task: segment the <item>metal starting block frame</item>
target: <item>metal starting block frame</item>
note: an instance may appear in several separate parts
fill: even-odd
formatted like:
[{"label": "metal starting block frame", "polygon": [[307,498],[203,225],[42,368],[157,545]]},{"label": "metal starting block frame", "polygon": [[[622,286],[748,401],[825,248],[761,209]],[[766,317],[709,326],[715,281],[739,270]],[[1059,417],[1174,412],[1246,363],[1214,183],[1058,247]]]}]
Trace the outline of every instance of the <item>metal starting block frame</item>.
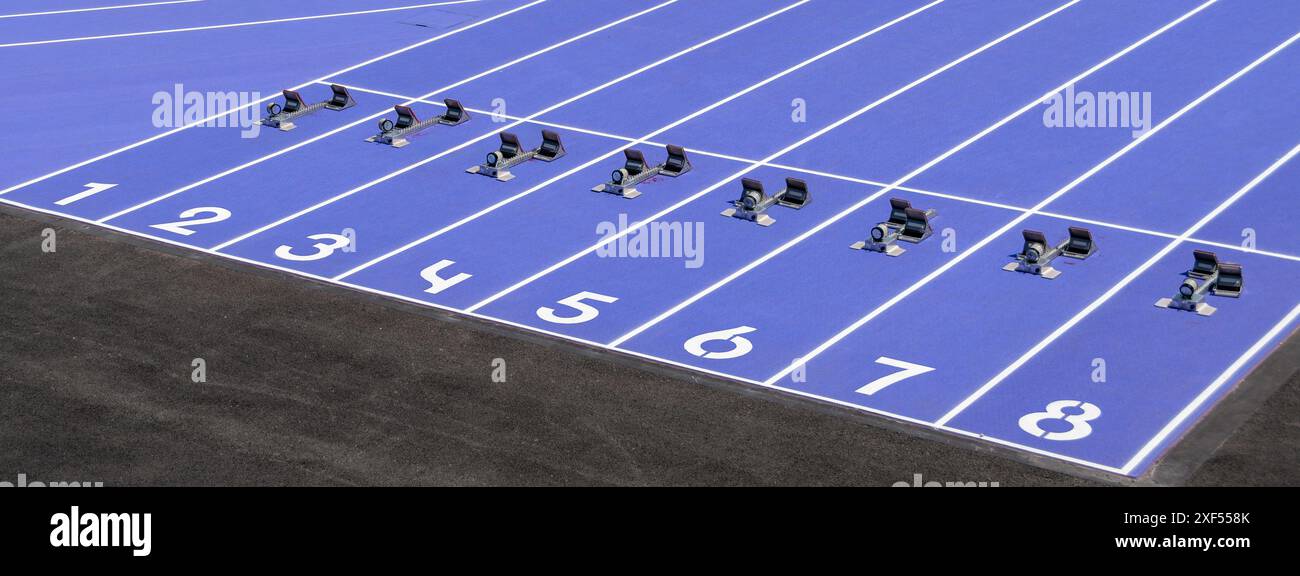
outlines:
[{"label": "metal starting block frame", "polygon": [[811,201],[806,182],[798,178],[786,177],[786,188],[772,196],[765,195],[762,184],[758,179],[742,178],[742,196],[734,202],[734,207],[725,210],[720,214],[726,217],[734,217],[755,222],[761,226],[770,226],[776,220],[765,212],[770,206],[777,205],[795,209],[800,209]]},{"label": "metal starting block frame", "polygon": [[912,243],[919,243],[929,237],[933,231],[929,221],[937,216],[935,209],[921,210],[912,207],[909,201],[901,198],[890,198],[891,212],[889,219],[879,223],[872,228],[868,240],[853,243],[850,248],[856,250],[865,250],[879,252],[895,257],[907,251],[896,243],[900,240]]},{"label": "metal starting block frame", "polygon": [[1201,316],[1211,316],[1218,309],[1205,302],[1206,295],[1211,294],[1224,297],[1239,298],[1243,287],[1242,266],[1235,263],[1219,263],[1216,253],[1200,250],[1194,250],[1194,267],[1186,272],[1186,278],[1179,287],[1178,292],[1173,298],[1162,298],[1154,304],[1159,307],[1195,312]]},{"label": "metal starting block frame", "polygon": [[670,144],[666,145],[667,159],[663,164],[650,166],[646,162],[644,155],[641,151],[629,148],[624,150],[625,160],[624,167],[614,171],[611,176],[611,181],[591,188],[592,192],[605,192],[618,195],[631,200],[642,194],[634,188],[639,184],[657,175],[677,177],[690,171],[692,166],[683,147]]},{"label": "metal starting block frame", "polygon": [[1082,260],[1092,255],[1097,249],[1089,230],[1081,227],[1068,227],[1069,237],[1054,246],[1048,244],[1045,234],[1040,231],[1029,229],[1022,230],[1024,242],[1021,252],[1015,255],[1015,260],[1005,265],[1002,270],[1033,274],[1049,279],[1055,279],[1062,273],[1051,266],[1051,262],[1060,256]]},{"label": "metal starting block frame", "polygon": [[488,153],[484,164],[468,168],[466,172],[491,177],[502,182],[510,181],[515,177],[508,169],[535,158],[547,162],[553,161],[567,154],[557,132],[547,130],[542,130],[542,144],[537,148],[530,150],[524,150],[517,136],[509,132],[500,132],[501,147],[496,151]]},{"label": "metal starting block frame", "polygon": [[267,103],[267,110],[268,116],[258,121],[259,124],[285,131],[292,130],[295,126],[294,120],[313,113],[322,109],[341,111],[357,104],[350,94],[346,87],[335,84],[329,86],[333,92],[329,100],[312,104],[307,104],[304,98],[296,90],[284,89],[282,93],[285,100],[284,104],[272,103]]},{"label": "metal starting block frame", "polygon": [[406,105],[398,104],[394,108],[398,116],[396,123],[386,118],[379,122],[380,134],[370,137],[366,141],[389,145],[399,149],[409,144],[408,137],[435,125],[442,125],[455,126],[466,122],[471,118],[467,110],[456,100],[448,98],[443,100],[447,110],[444,114],[429,120],[421,121],[415,113],[413,109]]}]

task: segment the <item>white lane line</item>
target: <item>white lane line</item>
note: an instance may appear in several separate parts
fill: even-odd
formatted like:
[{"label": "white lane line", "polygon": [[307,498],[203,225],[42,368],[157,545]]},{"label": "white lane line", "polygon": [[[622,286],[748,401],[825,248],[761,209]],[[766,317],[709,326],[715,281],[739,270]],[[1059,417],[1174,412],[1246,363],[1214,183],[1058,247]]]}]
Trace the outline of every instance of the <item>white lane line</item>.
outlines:
[{"label": "white lane line", "polygon": [[[1142,274],[1174,250],[1186,240],[1283,166],[1300,152],[1300,145],[1297,145],[1177,237],[1101,295],[1032,347],[973,393],[961,401],[935,423],[941,425],[946,424],[993,389],[1025,364],[1117,294]],[[1300,39],[1299,33],[1293,39]]]},{"label": "white lane line", "polygon": [[[1221,82],[1130,143],[1043,200],[1029,210],[976,243],[875,309],[803,357],[805,362],[810,360],[837,343],[851,333],[886,311],[984,247],[1008,232],[1052,202],[1075,188],[1081,183],[1102,170],[1226,87],[1278,53],[1300,38],[1297,34]],[[774,380],[782,378],[792,370],[786,369],[771,378]],[[946,422],[948,415],[940,421]]]},{"label": "white lane line", "polygon": [[1181,411],[1127,462],[1122,469],[1122,473],[1128,474],[1171,435],[1179,426],[1193,414],[1253,358],[1274,340],[1290,325],[1300,317],[1300,304],[1297,304],[1294,308],[1239,357],[1190,403]]},{"label": "white lane line", "polygon": [[345,278],[462,226],[499,208],[544,188],[636,145],[707,113],[839,51],[943,2],[945,0],[937,0],[903,15],[760,81],[641,137],[573,168],[520,193],[502,200],[480,211],[349,270],[334,278],[339,279]]},{"label": "white lane line", "polygon": [[[836,180],[877,187],[889,186],[885,182],[771,162],[762,162],[756,159],[722,153],[686,146],[692,156],[712,157],[737,162],[790,171]],[[1177,234],[1047,211],[1040,211],[1037,215],[1055,219],[1169,239],[1177,238]],[[631,143],[640,143],[648,146],[663,147],[665,143],[595,130],[565,124],[533,119],[526,122],[535,125]],[[1021,213],[1028,212],[1030,208],[985,200],[954,194],[926,190],[905,186],[897,186],[896,190]],[[1241,245],[1198,238],[1188,238],[1186,242],[1252,254],[1299,262],[1300,256],[1246,247]],[[445,108],[444,102],[422,99],[416,99],[406,95],[348,85],[349,91],[370,93],[402,100],[409,100]],[[525,120],[524,118],[466,106],[468,112],[487,116],[496,115],[508,120]],[[320,85],[329,85],[323,81]]]},{"label": "white lane line", "polygon": [[740,177],[754,169],[810,142],[870,111],[936,76],[1062,11],[1076,4],[1080,0],[1072,0],[963,56],[942,66],[798,141],[739,171],[645,219],[638,222],[598,243],[576,253],[469,307],[467,311],[477,310],[581,258],[646,226],[650,223]]},{"label": "white lane line", "polygon": [[[250,107],[255,107],[279,97],[278,93],[223,112],[212,115],[189,124],[181,126],[100,155],[10,187],[0,191],[1,196],[85,166],[156,141],[181,131],[206,124],[226,115],[233,114]],[[546,2],[548,0],[533,0],[533,1],[461,27],[370,59],[293,87],[294,90],[300,90],[317,82],[341,75],[474,28]]]},{"label": "white lane line", "polygon": [[[375,113],[255,159],[169,192],[103,217],[98,221],[106,222],[165,200],[193,189],[276,158],[383,116],[392,111],[391,105]],[[678,2],[680,0],[668,0],[644,10],[621,18],[499,65],[424,94],[419,98],[427,98],[456,88],[545,54]],[[403,102],[404,105],[410,105],[419,99],[410,99]],[[327,83],[322,80],[314,83]]]},{"label": "white lane line", "polygon": [[112,10],[157,6],[201,2],[205,0],[169,0],[165,1],[132,4],[73,9],[54,10],[50,11],[0,15],[0,19],[63,14]]},{"label": "white lane line", "polygon": [[481,0],[449,0],[441,2],[366,10],[266,20],[156,30],[77,37],[20,42],[0,44],[0,48],[56,44],[96,40],[136,37],[188,32],[224,29],[313,20],[400,11],[478,2]]},{"label": "white lane line", "polygon": [[436,309],[507,326],[642,359],[739,382],[781,391],[786,393],[884,417],[973,439],[980,440],[1108,472],[1123,473],[1120,469],[993,437],[989,437],[956,428],[936,426],[929,422],[882,410],[858,405],[833,398],[820,396],[806,391],[768,384],[743,377],[712,370],[638,352],[610,347],[605,344],[477,313],[471,313],[407,296],[325,277],[265,262],[218,252],[141,232],[25,204],[1,198],[0,203],[44,214],[99,227],[129,236],[196,251],[220,258],[285,273],[294,276],[394,299],[422,307]]}]

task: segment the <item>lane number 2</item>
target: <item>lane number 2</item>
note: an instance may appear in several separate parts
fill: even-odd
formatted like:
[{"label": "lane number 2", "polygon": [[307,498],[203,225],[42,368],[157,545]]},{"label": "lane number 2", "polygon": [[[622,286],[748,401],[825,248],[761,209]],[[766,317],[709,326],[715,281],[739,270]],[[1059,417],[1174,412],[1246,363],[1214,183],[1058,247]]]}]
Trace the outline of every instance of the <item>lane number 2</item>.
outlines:
[{"label": "lane number 2", "polygon": [[588,300],[610,304],[617,302],[619,298],[586,291],[561,299],[557,303],[577,311],[577,315],[563,316],[557,314],[555,309],[550,307],[539,307],[536,311],[537,316],[543,320],[557,324],[579,324],[591,321],[600,315],[598,309],[583,301]]},{"label": "lane number 2", "polygon": [[[1033,436],[1049,440],[1060,441],[1078,440],[1089,436],[1092,432],[1091,421],[1101,416],[1101,409],[1092,403],[1075,400],[1058,400],[1047,405],[1046,410],[1042,412],[1030,413],[1020,418],[1019,423],[1021,429]],[[1062,421],[1070,425],[1070,429],[1062,432],[1048,432],[1041,427],[1041,422],[1050,420],[1057,420]],[[1063,411],[1067,408],[1077,409],[1082,412],[1077,414],[1067,414]]]},{"label": "lane number 2", "polygon": [[[196,232],[189,227],[220,222],[229,219],[232,215],[231,211],[218,207],[197,207],[185,211],[179,214],[180,221],[152,225],[151,227],[184,236],[190,236]],[[197,217],[205,214],[211,215],[203,218]]]}]

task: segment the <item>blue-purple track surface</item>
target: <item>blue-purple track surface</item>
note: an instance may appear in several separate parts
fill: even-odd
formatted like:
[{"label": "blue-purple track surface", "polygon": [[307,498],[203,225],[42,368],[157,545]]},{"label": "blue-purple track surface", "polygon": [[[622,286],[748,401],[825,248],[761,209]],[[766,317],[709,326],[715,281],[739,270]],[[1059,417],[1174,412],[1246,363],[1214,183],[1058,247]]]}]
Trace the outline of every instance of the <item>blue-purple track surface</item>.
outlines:
[{"label": "blue-purple track surface", "polygon": [[[1300,315],[1300,105],[1300,3],[1199,0],[531,0],[322,0],[290,4],[232,0],[143,1],[17,0],[0,13],[0,79],[7,93],[0,121],[0,201],[218,255],[862,410],[1113,473],[1139,477],[1294,329]],[[1154,305],[1177,292],[1195,250],[1208,250],[1244,268],[1241,298],[1210,294],[1211,317]],[[1087,259],[1056,259],[1056,279],[1003,269],[1022,248],[1022,229],[1040,230],[1057,243],[1072,225],[1090,229],[1098,249]],[[931,236],[898,256],[849,248],[889,215],[892,197],[935,212]],[[654,176],[631,198],[590,191],[623,165],[623,149],[636,148],[662,163],[666,144],[684,145],[693,168],[678,177]],[[525,161],[506,182],[467,173],[511,131],[532,149],[546,129],[560,134],[568,153],[553,162]],[[741,177],[758,178],[774,194],[789,176],[805,180],[813,200],[803,207],[772,206],[770,227],[719,214],[739,197]],[[426,119],[444,113],[443,98],[459,99],[472,116],[466,124],[430,127],[399,148],[365,141],[404,102]],[[328,98],[330,83],[348,87],[357,105],[303,116],[287,132],[254,123],[287,86],[313,102]]]}]

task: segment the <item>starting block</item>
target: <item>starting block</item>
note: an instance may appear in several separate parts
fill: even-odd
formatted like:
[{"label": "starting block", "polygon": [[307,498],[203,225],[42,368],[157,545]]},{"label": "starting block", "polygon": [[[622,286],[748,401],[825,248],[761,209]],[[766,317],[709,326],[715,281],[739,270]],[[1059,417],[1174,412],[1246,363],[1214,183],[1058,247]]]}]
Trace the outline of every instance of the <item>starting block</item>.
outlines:
[{"label": "starting block", "polygon": [[413,109],[406,105],[398,105],[394,107],[398,117],[396,122],[386,118],[379,122],[380,134],[370,137],[366,141],[390,145],[397,148],[403,147],[409,144],[408,137],[435,125],[443,125],[454,126],[466,122],[470,119],[470,115],[459,102],[453,99],[445,99],[444,103],[447,109],[444,114],[430,120],[422,121],[417,117]]},{"label": "starting block", "polygon": [[891,198],[891,213],[889,219],[879,223],[871,229],[870,238],[866,241],[856,242],[849,247],[856,250],[866,250],[880,252],[890,256],[899,256],[906,251],[895,242],[901,240],[912,243],[919,243],[933,234],[929,221],[936,216],[936,211],[932,209],[922,211],[912,207],[909,201],[899,198]]},{"label": "starting block", "polygon": [[268,116],[257,123],[286,132],[295,128],[294,120],[322,109],[340,111],[355,106],[356,102],[345,87],[340,85],[331,85],[332,95],[329,100],[312,104],[307,104],[303,97],[296,91],[287,89],[282,91],[285,101],[283,105],[274,102],[267,105]]},{"label": "starting block", "polygon": [[465,171],[472,174],[481,174],[503,182],[508,181],[514,178],[509,169],[534,158],[549,162],[564,156],[566,152],[562,144],[558,133],[548,130],[542,130],[542,144],[536,149],[524,150],[516,134],[505,132],[500,132],[501,145],[499,149],[488,154],[484,164],[469,168]]},{"label": "starting block", "polygon": [[1205,302],[1205,295],[1210,294],[1218,296],[1236,298],[1240,297],[1243,285],[1242,268],[1240,264],[1219,262],[1215,253],[1201,250],[1194,250],[1194,267],[1186,273],[1186,278],[1179,287],[1178,292],[1173,298],[1162,298],[1156,302],[1155,306],[1195,312],[1202,316],[1211,316],[1217,309]]},{"label": "starting block", "polygon": [[691,170],[692,166],[683,147],[670,144],[666,146],[667,160],[662,164],[652,166],[648,165],[642,152],[634,149],[625,149],[625,166],[612,173],[610,182],[592,187],[592,192],[607,192],[630,199],[638,197],[641,193],[635,189],[637,185],[657,175],[677,177]]},{"label": "starting block", "polygon": [[1015,261],[1009,263],[1002,268],[1007,271],[1015,271],[1042,276],[1048,279],[1056,279],[1062,273],[1051,266],[1051,262],[1059,256],[1083,260],[1092,255],[1097,249],[1089,230],[1081,227],[1068,227],[1069,237],[1055,246],[1049,245],[1044,234],[1040,231],[1027,229],[1023,230],[1024,243],[1021,252],[1015,256]]},{"label": "starting block", "polygon": [[723,211],[722,216],[734,217],[752,221],[762,226],[770,226],[776,220],[764,212],[774,204],[795,209],[800,209],[811,201],[806,182],[798,178],[786,177],[786,188],[772,196],[766,196],[761,182],[755,179],[747,178],[742,179],[743,190],[740,199],[734,202],[734,207]]}]

